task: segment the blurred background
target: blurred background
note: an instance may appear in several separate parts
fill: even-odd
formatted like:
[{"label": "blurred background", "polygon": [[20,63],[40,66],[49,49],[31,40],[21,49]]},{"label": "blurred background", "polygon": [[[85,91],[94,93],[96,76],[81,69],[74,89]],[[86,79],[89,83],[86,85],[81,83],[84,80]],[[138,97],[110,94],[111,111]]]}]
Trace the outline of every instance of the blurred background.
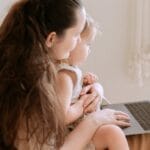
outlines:
[{"label": "blurred background", "polygon": [[[95,43],[93,43],[92,52],[87,62],[83,67],[84,71],[92,71],[98,75],[101,82],[104,88],[105,96],[113,103],[131,101],[137,101],[146,99],[150,99],[150,79],[145,77],[143,74],[145,73],[141,64],[140,60],[143,61],[139,58],[136,58],[137,53],[141,53],[141,47],[144,47],[144,44],[150,44],[150,16],[146,16],[150,13],[150,0],[83,0],[87,11],[99,24],[100,28],[102,31],[102,36],[98,35],[96,38]],[[149,25],[148,29],[143,34],[143,28]],[[150,67],[147,67],[147,72],[150,71]],[[143,19],[146,21],[144,25],[142,23],[144,22]],[[146,61],[150,62],[150,58]],[[150,45],[149,46],[149,54],[150,52]],[[149,37],[146,37],[148,33]],[[142,71],[144,72],[142,75]]]}]

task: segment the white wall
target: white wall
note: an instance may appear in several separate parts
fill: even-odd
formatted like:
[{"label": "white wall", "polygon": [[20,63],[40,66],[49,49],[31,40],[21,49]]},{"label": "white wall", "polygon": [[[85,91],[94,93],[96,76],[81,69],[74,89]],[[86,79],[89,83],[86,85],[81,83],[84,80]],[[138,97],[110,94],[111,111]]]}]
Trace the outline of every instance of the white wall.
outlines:
[{"label": "white wall", "polygon": [[0,0],[0,24],[1,22],[5,16],[6,14],[6,13],[11,6],[15,1],[18,1],[16,0]]},{"label": "white wall", "polygon": [[115,103],[119,102],[139,100],[150,99],[150,81],[146,82],[143,87],[139,87],[138,83],[135,82],[131,77],[128,72],[128,66],[130,55],[131,55],[130,42],[132,30],[132,21],[133,17],[132,12],[132,5],[131,0],[84,0],[85,7],[89,14],[99,23],[103,33],[101,37],[97,36],[94,44],[93,45],[93,50],[86,65],[83,66],[84,71],[90,70],[99,75],[100,79],[105,91],[105,95],[111,102]]}]

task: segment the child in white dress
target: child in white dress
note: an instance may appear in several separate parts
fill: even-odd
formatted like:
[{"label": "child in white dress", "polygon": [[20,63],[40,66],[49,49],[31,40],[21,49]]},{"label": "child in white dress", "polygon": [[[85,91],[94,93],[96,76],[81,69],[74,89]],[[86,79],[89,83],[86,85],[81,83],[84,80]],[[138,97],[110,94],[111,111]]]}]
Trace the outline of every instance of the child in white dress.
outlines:
[{"label": "child in white dress", "polygon": [[[82,75],[82,72],[79,66],[82,65],[87,58],[90,52],[90,46],[95,37],[97,29],[92,18],[88,17],[87,18],[87,19],[85,27],[81,34],[81,40],[79,44],[76,47],[70,54],[70,56],[68,60],[62,60],[62,61],[58,66],[59,73],[61,72],[65,72],[70,74],[73,84],[73,89],[72,91],[70,105],[74,104],[79,97],[81,95],[85,94],[84,91],[85,91],[84,89],[89,87],[90,88],[91,85],[95,87],[97,90],[100,98],[99,99],[99,103],[97,103],[97,107],[93,106],[93,109],[100,108],[100,101],[101,103],[102,99],[105,99],[104,95],[104,91],[102,86],[96,81],[98,81],[98,77],[92,73],[89,72],[84,75]],[[88,106],[86,110],[86,106],[84,112],[85,113],[92,111],[94,110],[89,110]],[[81,116],[84,114],[80,113],[82,114]],[[89,84],[90,86],[88,86]],[[96,102],[95,103],[96,105]],[[80,115],[79,116],[80,118]]]},{"label": "child in white dress", "polygon": [[[94,74],[89,72],[83,75],[81,70],[79,67],[87,58],[90,52],[90,45],[93,40],[94,40],[96,33],[97,28],[94,24],[94,22],[91,17],[90,19],[88,16],[85,27],[81,34],[81,40],[80,42],[72,52],[71,50],[70,56],[68,60],[62,60],[58,66],[58,73],[63,73],[61,72],[68,74],[71,78],[73,84],[72,86],[72,90],[68,91],[69,93],[70,91],[70,99],[64,106],[66,113],[66,123],[69,124],[68,128],[72,130],[80,121],[83,116],[85,116],[84,114],[100,109],[100,104],[103,98],[105,100],[103,87],[96,81],[98,81],[98,77]],[[89,92],[90,94],[91,87],[92,86],[97,89],[98,95],[94,95],[98,97],[99,97],[98,101],[93,102],[83,101],[81,102],[79,99],[80,96],[85,94],[87,93],[84,92],[88,90],[84,88],[89,88]],[[86,149],[94,149],[94,145],[92,144],[88,144],[90,145],[87,145]],[[89,104],[93,103],[91,106]]]}]

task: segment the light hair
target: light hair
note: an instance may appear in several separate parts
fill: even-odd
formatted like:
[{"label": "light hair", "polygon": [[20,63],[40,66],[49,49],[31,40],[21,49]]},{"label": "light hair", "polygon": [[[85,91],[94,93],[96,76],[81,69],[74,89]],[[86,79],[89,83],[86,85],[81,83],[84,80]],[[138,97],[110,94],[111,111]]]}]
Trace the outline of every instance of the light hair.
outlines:
[{"label": "light hair", "polygon": [[99,28],[98,25],[91,16],[87,15],[85,26],[82,32],[81,33],[81,39],[83,37],[94,36],[95,37]]}]

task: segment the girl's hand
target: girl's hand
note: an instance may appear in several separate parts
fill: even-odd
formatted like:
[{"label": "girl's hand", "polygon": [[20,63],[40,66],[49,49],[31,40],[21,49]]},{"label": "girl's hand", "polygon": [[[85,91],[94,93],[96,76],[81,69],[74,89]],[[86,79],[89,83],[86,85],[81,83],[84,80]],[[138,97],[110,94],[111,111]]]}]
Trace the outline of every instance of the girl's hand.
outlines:
[{"label": "girl's hand", "polygon": [[87,72],[83,77],[83,84],[84,86],[92,84],[96,82],[97,80],[98,82],[98,77],[94,74],[90,72]]},{"label": "girl's hand", "polygon": [[102,98],[104,97],[104,90],[101,84],[96,82],[96,83],[88,85],[82,88],[81,93],[80,91],[80,96],[88,93],[93,93],[95,91],[97,94],[98,95]]},{"label": "girl's hand", "polygon": [[81,95],[81,96],[86,94],[87,92],[89,95],[89,97],[85,100],[84,107],[84,113],[89,113],[100,109],[101,97],[101,96],[98,90],[94,84],[90,85],[89,85],[83,88],[80,95]]},{"label": "girl's hand", "polygon": [[102,109],[104,110],[100,110],[92,113],[88,115],[88,117],[92,117],[90,118],[94,120],[96,125],[112,124],[117,125],[121,127],[128,127],[130,126],[130,122],[129,122],[130,120],[128,114],[124,113],[125,112],[118,111],[111,109]]}]

